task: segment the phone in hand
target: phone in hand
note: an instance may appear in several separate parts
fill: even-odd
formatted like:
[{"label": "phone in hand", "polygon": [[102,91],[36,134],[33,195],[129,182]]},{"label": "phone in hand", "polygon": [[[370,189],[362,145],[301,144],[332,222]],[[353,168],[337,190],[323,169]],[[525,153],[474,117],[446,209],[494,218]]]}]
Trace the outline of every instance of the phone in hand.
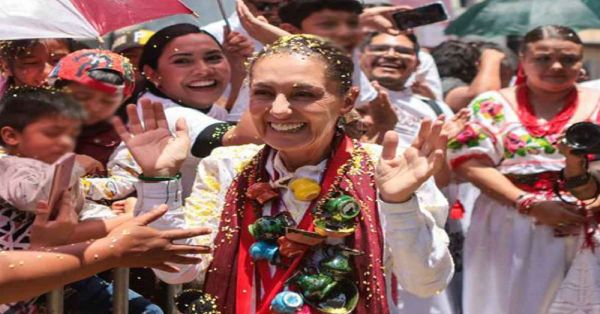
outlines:
[{"label": "phone in hand", "polygon": [[394,21],[398,29],[405,30],[425,25],[427,25],[443,21],[448,20],[448,15],[443,2],[439,1],[427,5],[410,10],[398,12],[392,15]]},{"label": "phone in hand", "polygon": [[50,210],[49,220],[55,220],[58,214],[57,203],[64,191],[66,191],[69,187],[75,163],[75,159],[76,155],[72,153],[67,153],[61,157],[58,161],[54,163],[54,171],[48,202],[48,207]]}]

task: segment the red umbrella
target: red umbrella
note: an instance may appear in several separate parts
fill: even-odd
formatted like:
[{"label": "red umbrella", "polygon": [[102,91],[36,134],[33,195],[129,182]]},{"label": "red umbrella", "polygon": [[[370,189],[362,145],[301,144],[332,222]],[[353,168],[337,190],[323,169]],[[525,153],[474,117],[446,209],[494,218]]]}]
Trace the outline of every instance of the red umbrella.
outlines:
[{"label": "red umbrella", "polygon": [[0,6],[0,40],[32,38],[95,38],[120,28],[163,17],[178,14],[196,14],[180,0],[2,0],[2,6]]}]

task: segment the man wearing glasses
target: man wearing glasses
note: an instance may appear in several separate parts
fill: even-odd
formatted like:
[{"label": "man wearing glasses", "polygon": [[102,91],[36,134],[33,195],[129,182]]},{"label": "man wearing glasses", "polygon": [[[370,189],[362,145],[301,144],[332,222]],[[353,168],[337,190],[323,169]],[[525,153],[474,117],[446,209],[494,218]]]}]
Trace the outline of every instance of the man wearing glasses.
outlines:
[{"label": "man wearing glasses", "polygon": [[[410,33],[395,35],[383,33],[374,33],[367,36],[362,51],[360,63],[363,71],[371,81],[376,83],[380,96],[377,101],[388,101],[391,108],[396,114],[398,120],[394,128],[404,143],[410,145],[418,132],[421,120],[425,118],[434,119],[441,114],[451,117],[454,112],[443,102],[425,98],[415,93],[411,88],[411,78],[419,66],[419,46],[416,36]],[[364,110],[370,108],[358,108]]]}]

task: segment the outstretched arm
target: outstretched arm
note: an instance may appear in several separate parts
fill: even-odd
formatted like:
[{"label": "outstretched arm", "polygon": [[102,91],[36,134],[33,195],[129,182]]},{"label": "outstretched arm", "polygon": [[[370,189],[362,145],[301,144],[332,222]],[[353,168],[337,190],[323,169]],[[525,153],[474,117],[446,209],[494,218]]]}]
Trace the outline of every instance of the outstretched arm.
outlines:
[{"label": "outstretched arm", "polygon": [[[48,249],[41,251],[0,251],[0,269],[5,269],[0,274],[0,303],[6,303],[26,299],[43,293],[52,289],[114,267],[153,267],[171,271],[176,270],[169,263],[191,264],[201,262],[198,258],[185,256],[185,254],[196,254],[208,252],[208,248],[200,246],[179,245],[173,244],[174,240],[206,234],[210,231],[201,228],[182,230],[174,230],[158,231],[146,226],[151,222],[159,218],[167,212],[166,206],[162,206],[117,228],[106,237],[93,241]],[[36,223],[40,229],[47,223],[48,210],[43,208],[37,212]],[[62,208],[61,212],[65,212],[68,208]]]}]

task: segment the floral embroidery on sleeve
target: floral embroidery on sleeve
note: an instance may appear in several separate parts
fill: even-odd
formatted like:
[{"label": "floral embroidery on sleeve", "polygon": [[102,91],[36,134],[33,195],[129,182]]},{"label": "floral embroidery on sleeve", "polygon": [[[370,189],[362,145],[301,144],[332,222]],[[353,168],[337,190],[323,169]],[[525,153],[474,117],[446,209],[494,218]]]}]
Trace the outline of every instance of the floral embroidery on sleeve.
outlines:
[{"label": "floral embroidery on sleeve", "polygon": [[501,103],[497,102],[492,98],[482,98],[484,99],[477,100],[473,103],[472,107],[474,115],[479,115],[485,119],[490,120],[495,124],[498,124],[504,121],[505,119],[503,108],[503,106]]},{"label": "floral embroidery on sleeve", "polygon": [[546,138],[535,138],[528,134],[518,135],[512,132],[508,132],[504,138],[504,145],[505,149],[504,154],[506,158],[513,158],[516,156],[524,157],[528,154],[541,154],[542,152],[546,154],[552,154],[556,152],[556,149],[550,141]]},{"label": "floral embroidery on sleeve", "polygon": [[475,130],[472,125],[468,124],[457,136],[450,140],[448,144],[448,148],[455,150],[460,150],[463,146],[470,147],[475,147],[480,145],[480,141],[484,140],[487,136],[484,134]]}]

